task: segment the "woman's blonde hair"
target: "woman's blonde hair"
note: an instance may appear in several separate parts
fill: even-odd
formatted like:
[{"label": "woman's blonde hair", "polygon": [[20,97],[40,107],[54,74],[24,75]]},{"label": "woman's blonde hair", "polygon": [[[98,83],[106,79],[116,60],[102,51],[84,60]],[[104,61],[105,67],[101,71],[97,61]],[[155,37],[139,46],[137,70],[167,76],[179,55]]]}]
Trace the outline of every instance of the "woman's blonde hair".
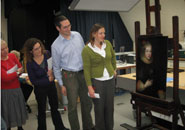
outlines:
[{"label": "woman's blonde hair", "polygon": [[20,60],[20,52],[16,50],[13,50],[9,52],[15,54],[18,59]]},{"label": "woman's blonde hair", "polygon": [[8,45],[6,41],[2,40],[1,41],[1,45],[4,44]]}]

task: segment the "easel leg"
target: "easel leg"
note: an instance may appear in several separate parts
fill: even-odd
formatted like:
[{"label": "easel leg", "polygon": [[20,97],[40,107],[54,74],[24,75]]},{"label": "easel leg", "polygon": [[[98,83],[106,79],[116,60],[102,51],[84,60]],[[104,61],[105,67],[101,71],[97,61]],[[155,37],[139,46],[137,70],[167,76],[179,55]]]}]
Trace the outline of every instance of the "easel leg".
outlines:
[{"label": "easel leg", "polygon": [[185,130],[185,119],[182,107],[180,107],[180,113],[181,119]]},{"label": "easel leg", "polygon": [[141,126],[141,111],[139,106],[137,106],[136,110],[136,114],[137,124],[136,124],[139,129]]},{"label": "easel leg", "polygon": [[172,124],[172,130],[177,130],[177,126],[178,118],[178,112],[176,112],[173,114],[173,118],[172,121],[173,119]]}]

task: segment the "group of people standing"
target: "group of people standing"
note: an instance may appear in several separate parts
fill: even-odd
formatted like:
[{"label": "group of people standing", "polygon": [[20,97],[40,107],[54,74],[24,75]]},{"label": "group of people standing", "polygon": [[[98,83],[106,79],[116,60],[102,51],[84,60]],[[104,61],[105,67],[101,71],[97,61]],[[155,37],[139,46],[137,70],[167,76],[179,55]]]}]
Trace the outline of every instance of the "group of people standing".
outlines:
[{"label": "group of people standing", "polygon": [[[62,119],[58,110],[58,101],[54,78],[56,79],[62,91],[62,94],[67,96],[68,102],[68,117],[71,129],[72,130],[80,130],[80,128],[77,110],[78,97],[80,98],[83,130],[113,130],[114,120],[114,94],[116,70],[116,60],[115,53],[110,42],[105,39],[105,29],[103,25],[99,24],[94,24],[90,32],[90,38],[85,46],[82,36],[77,31],[71,31],[71,25],[69,20],[65,16],[61,15],[55,18],[54,22],[59,35],[52,44],[51,49],[51,54],[45,50],[43,43],[38,38],[31,38],[26,41],[23,49],[25,58],[28,60],[26,65],[29,78],[34,87],[34,91],[38,107],[38,130],[46,130],[46,100],[48,97],[51,111],[52,120],[56,130],[70,130],[64,126]],[[7,102],[13,98],[7,100],[7,96],[11,95],[12,92],[6,93],[7,90],[16,88],[9,87],[11,81],[8,83],[7,79],[10,75],[14,75],[14,79],[16,80],[17,88],[19,88],[18,77],[22,70],[18,69],[12,73],[8,73],[12,66],[9,66],[8,60],[15,59],[13,54],[8,54],[7,45],[3,48],[1,43],[1,71],[1,82],[3,86],[1,89],[2,93],[2,110],[7,114],[2,113],[2,116],[5,121],[8,128],[17,126],[20,127],[26,122],[27,116],[26,110],[24,110],[24,103],[19,107],[11,105],[12,108],[20,109],[14,113],[8,111],[8,107]],[[13,121],[10,115],[18,112],[21,110],[23,112],[20,115],[24,117],[21,121]],[[93,100],[95,115],[95,126],[93,123],[91,115],[92,105]],[[47,66],[49,66],[47,61],[52,55],[52,69]],[[11,62],[18,65],[18,68],[21,68],[21,64],[16,59],[15,62]],[[94,95],[99,93],[99,99]],[[6,57],[2,54],[6,50]],[[16,103],[21,101],[13,101],[12,102]],[[20,91],[18,95],[22,95]]]}]

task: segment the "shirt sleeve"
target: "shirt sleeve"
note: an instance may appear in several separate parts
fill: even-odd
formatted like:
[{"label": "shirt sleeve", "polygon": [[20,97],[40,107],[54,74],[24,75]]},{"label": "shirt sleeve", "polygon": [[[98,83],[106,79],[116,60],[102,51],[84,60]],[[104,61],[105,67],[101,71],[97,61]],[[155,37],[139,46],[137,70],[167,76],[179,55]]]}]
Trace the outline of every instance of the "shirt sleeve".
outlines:
[{"label": "shirt sleeve", "polygon": [[52,63],[54,75],[58,82],[60,86],[63,86],[62,76],[61,72],[60,61],[60,53],[59,55],[57,49],[55,49],[52,45],[51,49],[52,55]]},{"label": "shirt sleeve", "polygon": [[91,70],[91,65],[90,56],[87,49],[87,47],[86,45],[82,52],[82,58],[83,62],[84,74],[87,86],[91,86],[92,85],[91,78],[91,72],[90,74]]},{"label": "shirt sleeve", "polygon": [[115,50],[114,52],[113,48],[111,44],[111,48],[112,58],[112,64],[115,71],[117,67],[116,66],[116,59]]},{"label": "shirt sleeve", "polygon": [[[15,72],[8,74],[7,75],[7,71],[5,69],[1,68],[1,77],[4,82],[8,82],[15,79],[16,78],[18,78],[17,73]],[[15,54],[11,53],[10,55],[9,53],[9,57],[16,65],[17,63],[18,68],[21,68],[23,66],[21,64],[16,57]]]},{"label": "shirt sleeve", "polygon": [[9,81],[16,79],[14,78],[18,78],[17,73],[15,72],[8,74],[7,75],[7,71],[3,69],[1,69],[1,80],[5,82],[11,82]]}]

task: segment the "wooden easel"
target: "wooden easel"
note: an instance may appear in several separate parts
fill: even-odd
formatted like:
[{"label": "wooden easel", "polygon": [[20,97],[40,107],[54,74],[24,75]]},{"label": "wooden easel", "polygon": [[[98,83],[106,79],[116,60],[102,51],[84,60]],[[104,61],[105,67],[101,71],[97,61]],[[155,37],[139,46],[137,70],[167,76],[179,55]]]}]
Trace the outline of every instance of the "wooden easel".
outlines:
[{"label": "wooden easel", "polygon": [[[172,124],[171,128],[172,130],[176,130],[177,129],[178,121],[178,117],[179,113],[185,130],[185,120],[183,111],[178,94],[179,96],[179,71],[178,73],[179,66],[178,57],[179,59],[178,53],[179,47],[178,49],[179,38],[178,31],[179,33],[178,26],[178,17],[174,15],[173,20],[173,46],[174,46],[173,50],[174,55],[173,66],[174,69],[173,74],[174,83],[173,81],[173,96],[172,100],[165,100],[157,98],[155,98],[151,96],[144,95],[136,92],[132,92],[131,95],[131,102],[136,110],[136,128],[130,126],[126,124],[121,125],[130,130],[140,129],[140,130],[152,128],[158,128],[163,130],[167,130],[168,129],[163,126],[157,124],[153,118],[151,111],[152,111],[169,116],[173,115],[172,116]],[[150,6],[149,0],[145,0],[146,8],[146,22],[147,26],[146,31],[147,35],[157,35],[161,34],[160,17],[160,7],[159,0],[155,0],[155,6]],[[141,112],[146,112],[151,118],[152,124],[151,124],[147,126],[141,127],[141,123],[142,119],[141,116]],[[136,59],[138,58],[137,51],[138,38],[140,35],[140,24],[137,20],[137,22],[135,22],[135,33],[136,53]],[[150,16],[150,12],[154,12],[155,14],[155,25],[157,26],[151,26]]]},{"label": "wooden easel", "polygon": [[[178,94],[179,86],[179,75],[178,68],[179,70],[178,53],[178,49],[179,51],[178,44],[179,42],[178,37],[179,39],[178,31],[179,33],[178,26],[178,17],[174,15],[173,20],[173,37],[174,53],[174,57],[173,66],[174,70],[173,75],[174,82],[173,93],[173,99],[170,101],[158,99],[148,96],[137,93],[132,93],[132,98],[131,100],[135,102],[137,123],[137,128],[142,129],[141,126],[141,111],[149,112],[148,113],[152,119],[152,116],[151,111],[154,111],[168,116],[172,115],[172,125],[171,129],[176,130],[177,128],[178,118],[178,114],[180,114],[184,127],[185,129],[185,121],[183,112],[182,108]],[[150,6],[149,4],[149,0],[145,0],[146,4],[146,19],[147,27],[146,29],[147,35],[154,34],[159,34],[161,33],[160,20],[160,7],[159,0],[155,0],[155,6]],[[138,38],[140,34],[140,26],[139,22],[136,22],[135,25],[136,44],[138,44]],[[151,26],[150,16],[150,12],[152,12],[152,10],[155,14],[155,22],[156,26],[155,27]],[[153,121],[152,122],[151,127],[156,127],[162,129],[167,129],[157,124]],[[136,50],[137,52],[137,47]]]}]

